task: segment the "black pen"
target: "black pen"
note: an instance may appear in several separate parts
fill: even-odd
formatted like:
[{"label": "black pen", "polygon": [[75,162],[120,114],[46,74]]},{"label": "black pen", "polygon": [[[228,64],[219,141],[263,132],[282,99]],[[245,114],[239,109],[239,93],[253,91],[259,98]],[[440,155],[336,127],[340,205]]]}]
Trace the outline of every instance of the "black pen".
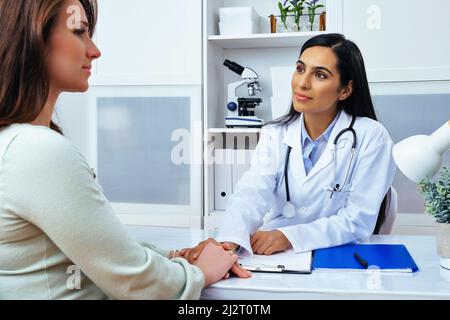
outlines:
[{"label": "black pen", "polygon": [[367,269],[369,265],[367,261],[360,256],[357,252],[354,252],[353,256],[355,257],[355,258],[360,264],[364,269]]}]

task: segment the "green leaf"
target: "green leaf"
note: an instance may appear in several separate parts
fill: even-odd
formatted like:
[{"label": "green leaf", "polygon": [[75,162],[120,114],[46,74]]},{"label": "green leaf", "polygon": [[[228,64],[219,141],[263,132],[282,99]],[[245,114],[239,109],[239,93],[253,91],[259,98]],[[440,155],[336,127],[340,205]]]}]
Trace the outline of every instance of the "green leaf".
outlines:
[{"label": "green leaf", "polygon": [[283,6],[281,2],[278,2],[278,7],[280,11],[280,13],[283,12]]},{"label": "green leaf", "polygon": [[450,172],[449,168],[444,166],[441,170],[439,176],[433,180],[431,179],[424,179],[419,182],[417,186],[418,190],[425,200],[425,211],[431,215],[435,218],[437,222],[444,223],[450,223]]}]

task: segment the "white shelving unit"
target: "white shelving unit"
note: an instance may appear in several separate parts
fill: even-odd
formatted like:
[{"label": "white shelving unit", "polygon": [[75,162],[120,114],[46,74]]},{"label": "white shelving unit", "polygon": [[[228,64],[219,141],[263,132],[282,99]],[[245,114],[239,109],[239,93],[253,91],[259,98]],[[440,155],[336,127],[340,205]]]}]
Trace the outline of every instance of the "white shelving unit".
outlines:
[{"label": "white shelving unit", "polygon": [[280,48],[293,47],[297,48],[299,44],[312,37],[321,34],[326,33],[326,31],[313,31],[311,32],[298,32],[286,33],[264,34],[256,34],[240,37],[224,36],[214,35],[208,37],[208,42],[221,48],[226,49],[272,48]]},{"label": "white shelving unit", "polygon": [[[203,100],[204,128],[206,143],[205,147],[206,161],[204,168],[204,228],[213,230],[224,216],[224,211],[215,209],[215,187],[213,158],[215,149],[235,148],[240,149],[253,149],[256,145],[259,137],[260,129],[233,128],[224,128],[224,119],[226,114],[227,94],[227,87],[229,83],[239,81],[240,77],[223,66],[224,59],[233,61],[245,67],[250,67],[258,73],[263,92],[257,96],[263,99],[262,105],[255,109],[256,115],[266,122],[272,120],[272,115],[270,102],[272,94],[271,73],[271,67],[283,67],[290,66],[294,67],[299,55],[301,47],[308,39],[320,34],[341,31],[341,22],[342,0],[323,0],[319,2],[325,5],[327,31],[322,31],[281,33],[269,34],[270,24],[268,16],[278,14],[277,2],[272,0],[203,0],[203,32],[204,36],[203,49],[203,65],[204,93]],[[246,7],[253,6],[261,18],[261,33],[241,36],[219,36],[219,7]],[[246,88],[240,88],[237,94],[241,96],[246,96]]]}]

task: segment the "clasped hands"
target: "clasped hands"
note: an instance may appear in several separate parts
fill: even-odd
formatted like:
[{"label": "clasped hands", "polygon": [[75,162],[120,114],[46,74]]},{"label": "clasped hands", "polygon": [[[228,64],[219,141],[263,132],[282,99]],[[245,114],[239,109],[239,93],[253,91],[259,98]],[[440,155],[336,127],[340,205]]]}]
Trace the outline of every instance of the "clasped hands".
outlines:
[{"label": "clasped hands", "polygon": [[[271,231],[258,231],[250,237],[250,241],[253,253],[261,255],[270,255],[274,253],[286,250],[291,247],[291,244],[282,232],[278,230],[273,230]],[[192,248],[185,248],[174,253],[173,257],[182,257],[192,264],[196,261],[205,247],[211,243],[221,247],[225,250],[235,252],[238,247],[237,243],[227,242],[220,243],[212,238],[206,240],[201,242],[196,246]],[[240,266],[239,262],[235,262],[231,267],[230,271],[240,278],[247,278],[251,277],[251,273]],[[226,279],[229,275],[229,272],[225,277]]]}]

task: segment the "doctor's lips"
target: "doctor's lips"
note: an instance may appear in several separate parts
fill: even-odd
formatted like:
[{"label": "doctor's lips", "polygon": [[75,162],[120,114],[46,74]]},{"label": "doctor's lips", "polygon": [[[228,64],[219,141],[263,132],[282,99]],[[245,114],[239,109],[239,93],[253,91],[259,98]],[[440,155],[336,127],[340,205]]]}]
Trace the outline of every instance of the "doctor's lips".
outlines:
[{"label": "doctor's lips", "polygon": [[297,93],[294,94],[294,95],[296,99],[296,100],[303,101],[308,101],[312,99],[312,98],[303,94]]},{"label": "doctor's lips", "polygon": [[82,69],[88,71],[90,74],[92,66],[90,65],[86,65],[88,66],[83,66]]}]

